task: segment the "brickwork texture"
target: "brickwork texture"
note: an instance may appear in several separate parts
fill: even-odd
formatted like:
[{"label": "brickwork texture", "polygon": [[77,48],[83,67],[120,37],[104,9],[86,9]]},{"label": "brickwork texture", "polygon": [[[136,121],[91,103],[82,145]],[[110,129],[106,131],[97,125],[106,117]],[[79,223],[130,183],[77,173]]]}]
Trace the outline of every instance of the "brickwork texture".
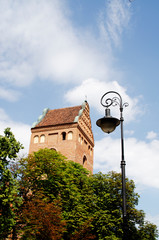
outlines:
[{"label": "brickwork texture", "polygon": [[53,149],[61,153],[69,159],[82,165],[92,173],[93,173],[93,158],[94,140],[92,131],[90,115],[89,105],[86,101],[80,106],[71,107],[52,110],[45,109],[43,115],[40,116],[38,120],[31,129],[31,136],[29,152],[30,153],[37,151],[42,148],[46,148]]}]

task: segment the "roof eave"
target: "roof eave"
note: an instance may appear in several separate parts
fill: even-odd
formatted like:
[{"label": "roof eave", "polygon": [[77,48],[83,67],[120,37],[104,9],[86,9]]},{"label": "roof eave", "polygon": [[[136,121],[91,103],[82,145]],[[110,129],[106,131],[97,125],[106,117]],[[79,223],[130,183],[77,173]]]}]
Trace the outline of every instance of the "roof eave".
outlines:
[{"label": "roof eave", "polygon": [[51,125],[41,126],[37,126],[36,128],[36,126],[32,128],[31,129],[31,130],[43,128],[55,127],[67,125],[76,125],[79,123],[75,122],[72,122],[68,123],[63,123]]}]

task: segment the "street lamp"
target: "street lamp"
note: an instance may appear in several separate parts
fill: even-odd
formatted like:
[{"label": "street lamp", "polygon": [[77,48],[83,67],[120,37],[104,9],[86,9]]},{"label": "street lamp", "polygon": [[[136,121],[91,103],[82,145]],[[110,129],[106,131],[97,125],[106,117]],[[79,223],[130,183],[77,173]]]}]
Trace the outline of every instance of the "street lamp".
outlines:
[{"label": "street lamp", "polygon": [[[103,131],[109,134],[110,133],[114,131],[116,127],[120,124],[121,128],[121,165],[122,185],[122,203],[123,223],[123,240],[127,239],[126,238],[126,227],[127,223],[126,216],[127,218],[126,209],[126,188],[125,171],[125,167],[126,163],[124,159],[124,147],[123,128],[123,120],[124,122],[123,115],[123,107],[127,107],[128,105],[128,103],[123,103],[122,99],[119,93],[114,91],[109,91],[102,96],[101,101],[101,105],[106,108],[105,111],[105,117],[104,117],[96,121],[97,126],[101,128],[102,130]],[[119,106],[120,114],[120,120],[111,116],[109,107],[112,106],[116,106],[118,105]],[[113,97],[111,97],[107,98],[107,94],[108,95],[112,96],[113,93]]]}]

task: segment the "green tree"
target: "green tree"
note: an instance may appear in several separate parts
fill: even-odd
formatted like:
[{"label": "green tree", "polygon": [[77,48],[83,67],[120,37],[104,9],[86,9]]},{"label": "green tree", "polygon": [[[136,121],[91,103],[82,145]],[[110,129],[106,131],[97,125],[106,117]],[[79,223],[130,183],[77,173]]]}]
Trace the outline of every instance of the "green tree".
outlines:
[{"label": "green tree", "polygon": [[89,187],[88,183],[88,179],[89,172],[80,165],[71,161],[66,160],[64,156],[57,152],[53,150],[47,149],[42,149],[32,155],[30,155],[25,159],[21,159],[20,163],[19,176],[21,179],[20,183],[21,187],[21,193],[23,197],[24,201],[28,199],[28,193],[38,197],[39,192],[43,193],[49,200],[51,203],[55,200],[60,200],[62,209],[62,215],[66,222],[66,226],[67,230],[64,234],[64,239],[70,239],[70,236],[75,236],[80,229],[83,235],[85,223],[91,219],[92,206],[93,204],[92,191]]},{"label": "green tree", "polygon": [[21,201],[21,199],[18,195],[18,189],[17,182],[11,171],[9,167],[10,166],[10,162],[16,158],[19,151],[22,147],[22,145],[17,141],[16,140],[13,134],[10,130],[10,128],[6,128],[4,131],[4,136],[0,136],[0,239],[3,239],[7,237],[10,233],[12,229],[15,224],[15,216],[16,218],[15,212],[19,205]]},{"label": "green tree", "polygon": [[158,239],[158,231],[156,229],[156,225],[153,224],[147,221],[145,221],[144,224],[139,227],[138,235],[138,239],[141,240],[154,240]]},{"label": "green tree", "polygon": [[[114,172],[109,172],[108,174],[104,174],[100,173],[93,175],[90,179],[91,185],[93,190],[96,197],[94,214],[92,223],[94,227],[94,233],[97,237],[97,239],[111,239],[113,240],[122,239],[123,233],[122,227],[123,223],[122,218],[122,202],[121,191],[122,187],[121,174]],[[126,231],[127,235],[127,239],[132,240],[140,239],[144,240],[153,239],[151,240],[157,239],[158,233],[156,225],[150,224],[145,223],[145,213],[141,210],[137,210],[136,207],[138,205],[139,195],[135,191],[135,185],[133,181],[126,179],[126,187],[127,209],[127,226]]]},{"label": "green tree", "polygon": [[[20,162],[19,168],[21,191],[24,201],[28,201],[28,196],[31,195],[38,199],[39,192],[42,193],[48,202],[52,203],[56,200],[61,202],[62,217],[66,223],[66,230],[61,239],[68,240],[84,238],[82,239],[111,240],[121,240],[123,235],[122,224],[123,224],[122,219],[121,174],[113,172],[106,174],[99,173],[92,176],[86,169],[84,169],[81,165],[71,161],[66,160],[64,156],[54,150],[46,149],[41,149]],[[144,221],[145,216],[143,211],[140,211],[136,209],[139,197],[137,193],[135,193],[135,185],[133,181],[126,179],[127,209],[127,240],[140,239],[139,236],[144,236],[146,231],[146,238],[142,239],[156,239],[157,233],[157,229],[155,225],[147,225]]]}]

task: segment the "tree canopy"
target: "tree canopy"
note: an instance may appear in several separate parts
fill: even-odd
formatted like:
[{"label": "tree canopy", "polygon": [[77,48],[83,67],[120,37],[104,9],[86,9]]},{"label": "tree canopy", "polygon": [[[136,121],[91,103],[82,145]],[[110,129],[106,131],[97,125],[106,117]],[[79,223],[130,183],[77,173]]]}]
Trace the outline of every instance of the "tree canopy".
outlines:
[{"label": "tree canopy", "polygon": [[[109,172],[106,174],[98,173],[93,175],[80,165],[72,161],[67,160],[62,154],[50,149],[43,149],[17,161],[16,167],[11,167],[11,163],[16,157],[18,152],[22,146],[15,139],[9,128],[4,131],[5,135],[0,137],[0,181],[0,238],[3,239],[10,235],[11,239],[39,240],[79,240],[83,239],[87,240],[91,239],[100,240],[121,240],[123,236],[122,203],[121,191],[122,187],[121,174],[114,172]],[[130,240],[153,240],[157,239],[158,234],[156,225],[145,221],[145,215],[143,211],[136,208],[138,202],[139,196],[135,191],[135,185],[132,180],[126,179],[127,209],[127,238]]]},{"label": "tree canopy", "polygon": [[[122,225],[123,224],[122,219],[121,174],[114,172],[110,172],[106,174],[99,173],[92,175],[79,164],[65,159],[61,154],[53,150],[47,149],[42,149],[26,158],[21,160],[20,165],[21,182],[20,183],[23,193],[24,198],[28,199],[27,196],[29,193],[36,198],[41,194],[43,194],[43,199],[47,198],[48,202],[60,201],[60,209],[62,218],[65,222],[65,230],[61,239],[81,239],[81,235],[85,239],[97,239],[101,240],[106,239],[114,239],[112,240],[122,239],[123,234]],[[157,233],[157,229],[155,225],[145,222],[145,213],[141,210],[137,210],[136,207],[138,203],[139,195],[135,191],[135,185],[133,181],[126,179],[127,199],[127,235],[129,240],[140,239],[143,234],[145,238],[145,231],[146,233],[146,239],[156,239]]]},{"label": "tree canopy", "polygon": [[4,132],[4,136],[0,136],[0,239],[3,239],[8,236],[8,235],[12,229],[15,224],[15,212],[21,202],[21,198],[18,195],[18,186],[16,178],[12,173],[10,169],[9,168],[10,161],[15,159],[17,156],[17,154],[22,147],[22,145],[17,141],[16,140],[13,134],[10,130],[10,128],[6,128]]}]

